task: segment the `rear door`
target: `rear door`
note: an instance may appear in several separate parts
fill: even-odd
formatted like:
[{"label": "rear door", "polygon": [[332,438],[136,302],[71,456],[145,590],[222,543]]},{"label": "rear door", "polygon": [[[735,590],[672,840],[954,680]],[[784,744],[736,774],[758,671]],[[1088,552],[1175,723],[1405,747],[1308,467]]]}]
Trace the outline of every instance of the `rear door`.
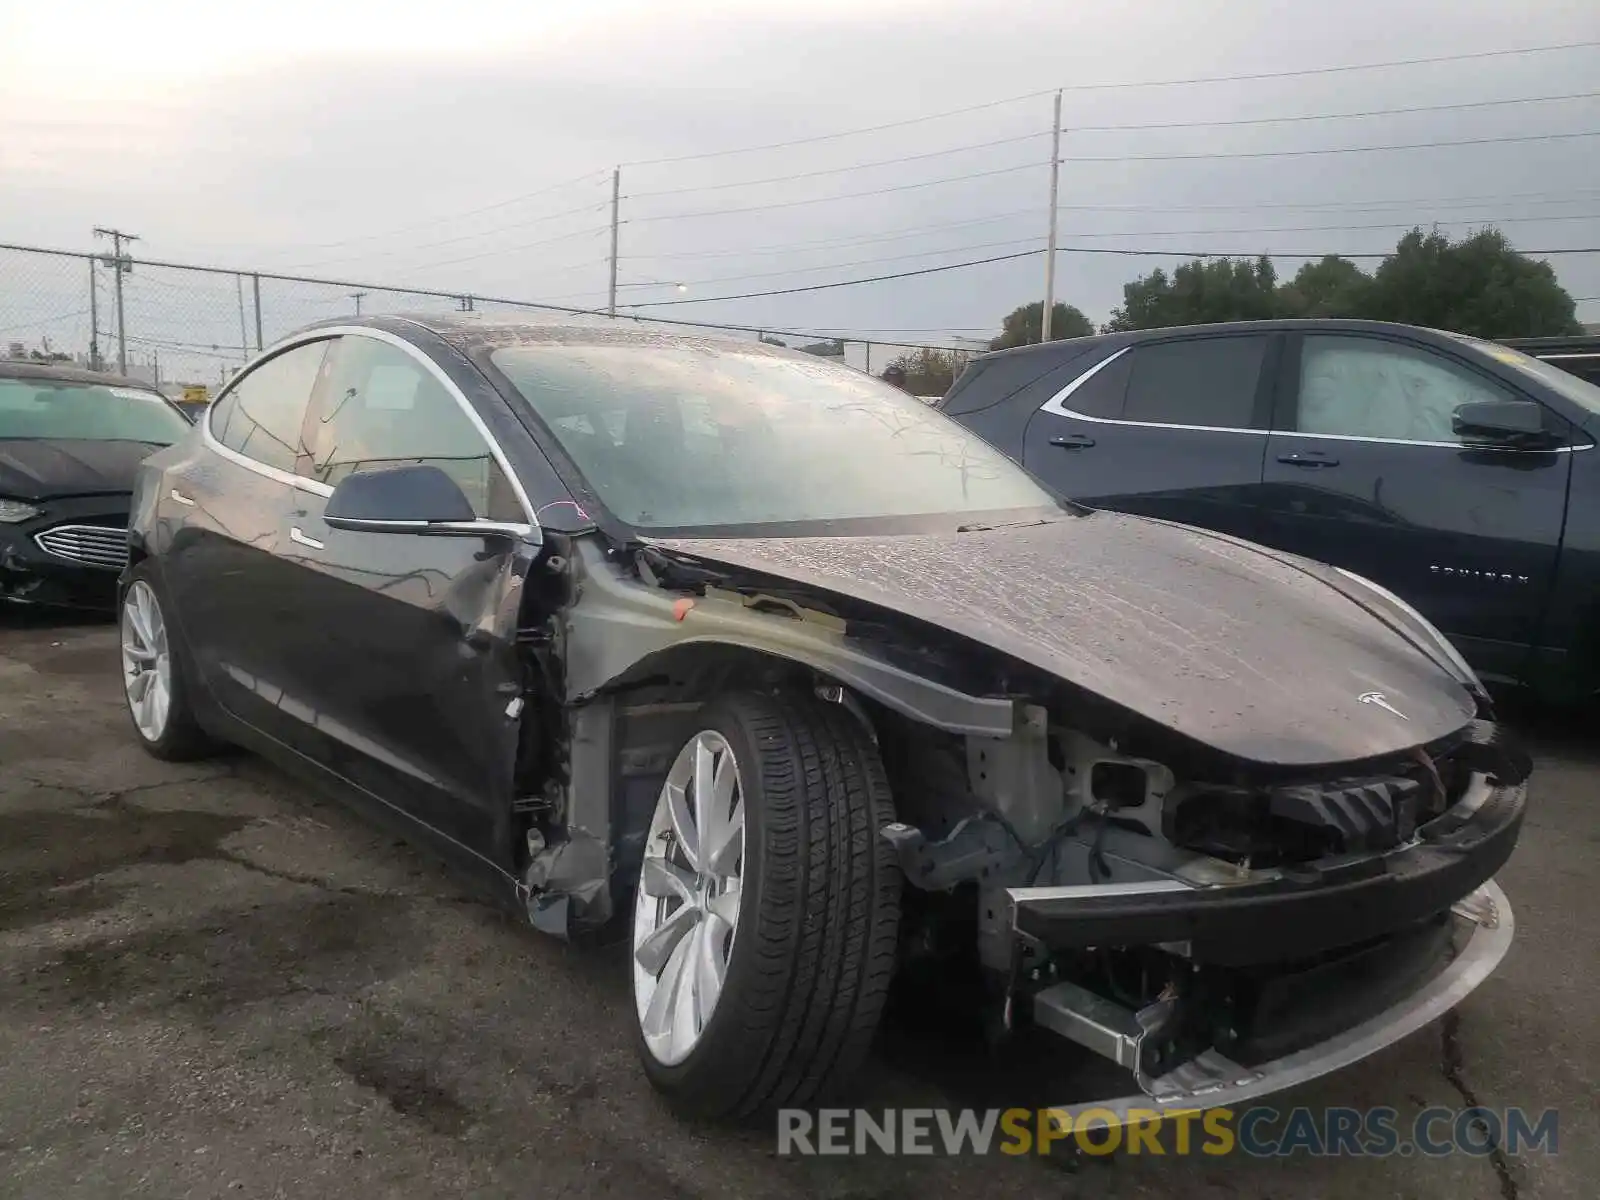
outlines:
[{"label": "rear door", "polygon": [[[1571,453],[1470,446],[1452,431],[1452,413],[1460,403],[1530,399],[1467,359],[1400,336],[1331,332],[1295,334],[1289,346],[1282,401],[1267,446],[1261,541],[1368,576],[1405,599],[1441,628],[1481,671],[1520,678],[1528,647],[1535,641],[1561,543]],[[1570,439],[1571,425],[1546,407],[1546,427]]]},{"label": "rear door", "polygon": [[394,336],[371,330],[340,336],[331,352],[327,380],[307,421],[300,482],[280,530],[285,587],[304,616],[297,635],[285,649],[282,668],[316,705],[293,734],[298,748],[360,787],[478,854],[494,856],[501,821],[510,811],[519,687],[514,643],[523,569],[508,540],[344,531],[327,527],[322,516],[332,488],[349,475],[420,462],[440,467],[457,481],[480,517],[531,524],[528,508],[466,399],[420,351]]},{"label": "rear door", "polygon": [[258,362],[236,378],[202,418],[201,449],[169,469],[158,504],[173,515],[174,541],[161,558],[164,579],[177,620],[205,684],[227,711],[265,732],[281,728],[285,694],[280,652],[294,620],[287,598],[276,590],[281,523],[289,505],[304,418],[323,363],[326,340],[297,345]]},{"label": "rear door", "polygon": [[1261,481],[1264,444],[1280,336],[1267,332],[1235,332],[1171,337],[1126,346],[1085,371],[1079,369],[1031,418],[1024,437],[1024,465],[1059,491],[1086,504],[1198,525],[1249,538],[1255,534],[1254,498]]}]

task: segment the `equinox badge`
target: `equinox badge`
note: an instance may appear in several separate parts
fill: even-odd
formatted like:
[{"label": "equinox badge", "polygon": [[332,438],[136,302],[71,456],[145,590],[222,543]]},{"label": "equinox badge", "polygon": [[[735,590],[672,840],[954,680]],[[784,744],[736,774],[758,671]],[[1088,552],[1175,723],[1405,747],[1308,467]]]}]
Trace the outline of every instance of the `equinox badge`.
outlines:
[{"label": "equinox badge", "polygon": [[1379,692],[1366,692],[1357,697],[1360,703],[1374,705],[1379,707],[1404,720],[1410,720],[1405,715],[1391,705],[1383,694]]}]

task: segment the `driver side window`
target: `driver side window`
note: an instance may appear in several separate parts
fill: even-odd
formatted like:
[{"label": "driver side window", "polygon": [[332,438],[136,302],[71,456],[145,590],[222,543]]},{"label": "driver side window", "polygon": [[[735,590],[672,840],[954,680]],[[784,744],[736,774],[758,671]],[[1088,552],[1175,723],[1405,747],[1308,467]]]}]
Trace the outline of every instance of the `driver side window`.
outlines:
[{"label": "driver side window", "polygon": [[517,522],[526,518],[506,476],[481,432],[446,386],[410,353],[376,338],[347,335],[335,341],[320,402],[309,423],[308,446],[299,472],[333,487],[350,474],[424,463],[441,469],[457,483],[480,518]]},{"label": "driver side window", "polygon": [[1492,382],[1432,351],[1373,338],[1308,335],[1302,345],[1296,432],[1422,442],[1461,442],[1451,425],[1455,409],[1464,403],[1512,400],[1516,397]]}]

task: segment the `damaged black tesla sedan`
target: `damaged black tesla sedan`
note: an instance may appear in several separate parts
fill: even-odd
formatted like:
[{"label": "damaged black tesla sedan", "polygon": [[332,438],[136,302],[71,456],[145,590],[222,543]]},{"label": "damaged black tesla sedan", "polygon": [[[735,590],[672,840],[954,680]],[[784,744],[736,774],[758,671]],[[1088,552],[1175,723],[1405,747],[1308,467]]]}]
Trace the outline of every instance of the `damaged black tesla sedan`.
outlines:
[{"label": "damaged black tesla sedan", "polygon": [[1402,601],[1356,576],[1209,532],[1066,504],[941,413],[868,375],[771,346],[622,326],[456,314],[325,323],[280,341],[231,383],[185,441],[147,461],[137,484],[121,608],[123,678],[135,730],[152,754],[185,758],[238,742],[362,802],[486,878],[539,929],[567,938],[612,931],[630,939],[638,1050],[651,1081],[689,1111],[728,1116],[811,1102],[842,1083],[866,1053],[892,980],[915,959],[975,963],[1001,1025],[1049,1029],[1121,1063],[1135,1082],[1113,1109],[1232,1105],[1357,1061],[1445,1012],[1486,978],[1509,948],[1512,913],[1492,879],[1518,839],[1530,762],[1499,730],[1482,686],[1441,636]]}]

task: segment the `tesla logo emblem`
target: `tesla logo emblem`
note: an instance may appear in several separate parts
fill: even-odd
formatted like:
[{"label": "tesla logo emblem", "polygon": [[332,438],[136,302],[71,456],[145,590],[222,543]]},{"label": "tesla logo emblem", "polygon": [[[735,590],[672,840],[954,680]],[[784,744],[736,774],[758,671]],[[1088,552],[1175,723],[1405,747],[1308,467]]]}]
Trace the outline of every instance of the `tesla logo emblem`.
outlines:
[{"label": "tesla logo emblem", "polygon": [[1408,720],[1406,716],[1390,704],[1384,694],[1377,692],[1370,692],[1359,695],[1358,699],[1360,703],[1379,707],[1401,719]]}]

